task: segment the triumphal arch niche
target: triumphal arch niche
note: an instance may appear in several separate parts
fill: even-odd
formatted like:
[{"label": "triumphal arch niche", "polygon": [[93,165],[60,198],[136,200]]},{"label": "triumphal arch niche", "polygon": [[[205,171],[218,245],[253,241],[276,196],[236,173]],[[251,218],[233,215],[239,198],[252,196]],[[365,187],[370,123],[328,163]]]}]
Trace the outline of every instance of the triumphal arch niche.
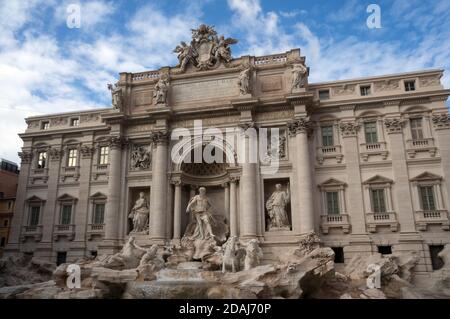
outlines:
[{"label": "triumphal arch niche", "polygon": [[[308,151],[308,112],[313,96],[306,92],[308,71],[298,49],[283,54],[258,58],[248,56],[232,59],[231,47],[238,40],[218,35],[212,26],[202,25],[192,31],[190,43],[182,42],[174,50],[180,63],[176,66],[136,74],[122,73],[118,83],[107,86],[111,89],[113,109],[101,115],[119,142],[117,147],[111,149],[111,158],[108,194],[117,194],[124,185],[127,190],[126,206],[123,212],[117,196],[108,197],[104,240],[113,247],[120,242],[112,239],[134,235],[141,244],[172,243],[194,246],[195,255],[211,246],[223,244],[229,236],[265,241],[285,239],[293,241],[300,235],[313,230],[312,195],[291,196],[291,187],[303,193],[312,192]],[[123,160],[129,162],[125,180],[120,177]],[[116,218],[125,219],[122,229],[114,222]],[[212,240],[208,242],[194,243],[197,238]],[[205,157],[206,152],[212,159]]]}]

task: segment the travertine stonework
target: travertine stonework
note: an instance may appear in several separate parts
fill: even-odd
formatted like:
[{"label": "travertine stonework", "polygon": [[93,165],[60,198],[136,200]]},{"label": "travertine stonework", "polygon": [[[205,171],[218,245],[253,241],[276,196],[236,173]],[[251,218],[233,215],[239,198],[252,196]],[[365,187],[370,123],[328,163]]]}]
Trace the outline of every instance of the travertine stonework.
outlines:
[{"label": "travertine stonework", "polygon": [[[63,261],[65,252],[68,261],[98,253],[117,253],[128,239],[133,227],[129,215],[142,192],[149,202],[149,231],[135,236],[140,246],[149,247],[153,244],[179,244],[189,222],[190,215],[185,213],[185,208],[200,186],[207,186],[209,199],[217,214],[223,216],[229,227],[229,236],[237,236],[242,243],[257,238],[264,253],[262,263],[277,259],[284,249],[296,247],[301,235],[316,231],[325,247],[342,248],[347,262],[355,255],[377,253],[377,246],[390,246],[394,253],[413,251],[419,252],[420,260],[415,270],[424,273],[432,271],[429,246],[450,244],[450,224],[448,212],[450,205],[450,118],[446,104],[450,91],[439,82],[444,70],[433,70],[323,83],[308,83],[309,70],[298,48],[285,53],[259,57],[249,56],[231,59],[231,46],[236,40],[219,37],[211,27],[201,27],[196,30],[190,45],[183,43],[176,49],[181,65],[143,73],[121,73],[117,85],[111,85],[112,108],[27,118],[28,128],[21,136],[25,145],[20,154],[22,161],[14,216],[7,253],[28,252],[37,257]],[[238,127],[280,128],[282,147],[279,169],[273,174],[262,162],[240,164],[232,151],[227,153],[228,164],[186,163],[182,164],[170,161],[174,143],[169,137],[174,128],[193,129],[195,120],[202,120],[203,128],[214,127],[222,129]],[[283,207],[270,211],[283,213],[283,227],[270,227],[271,220],[265,204],[278,185],[289,186],[289,200],[283,200]],[[191,148],[202,147],[203,143],[194,136]],[[42,153],[48,154],[42,168],[39,159]]]}]

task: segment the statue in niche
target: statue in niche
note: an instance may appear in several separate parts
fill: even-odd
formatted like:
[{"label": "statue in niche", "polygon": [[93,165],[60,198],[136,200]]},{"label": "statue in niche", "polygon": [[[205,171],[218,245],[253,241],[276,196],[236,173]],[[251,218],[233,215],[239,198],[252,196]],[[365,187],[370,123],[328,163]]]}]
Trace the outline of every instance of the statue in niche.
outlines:
[{"label": "statue in niche", "polygon": [[247,68],[242,71],[241,72],[238,79],[238,83],[240,92],[240,95],[246,95],[251,93],[250,90],[250,76],[251,68]]},{"label": "statue in niche", "polygon": [[214,222],[211,213],[212,206],[206,194],[206,187],[199,187],[199,194],[194,196],[190,201],[187,206],[186,213],[192,212],[196,224],[192,234],[188,237],[193,240],[198,239],[207,239],[216,237],[213,235],[212,225]]},{"label": "statue in niche", "polygon": [[306,76],[308,71],[306,67],[302,64],[295,64],[292,70],[292,90],[303,88],[306,86],[307,78]]},{"label": "statue in niche", "polygon": [[288,182],[286,191],[282,190],[282,184],[276,184],[276,189],[269,198],[266,203],[266,207],[268,212],[269,218],[268,230],[290,230],[290,224],[286,208],[290,200],[289,184]]},{"label": "statue in niche", "polygon": [[170,82],[169,84],[169,80],[167,76],[161,76],[161,77],[155,86],[153,96],[155,100],[155,104],[167,104],[167,98]]},{"label": "statue in niche", "polygon": [[114,85],[109,83],[107,86],[108,88],[111,92],[112,100],[112,104],[113,108],[117,110],[122,111],[123,101],[123,94],[122,89],[117,83]]},{"label": "statue in niche", "polygon": [[150,213],[148,202],[145,196],[145,192],[140,192],[139,197],[136,201],[129,215],[129,218],[132,219],[133,224],[133,228],[132,233],[142,233],[148,230],[149,211]]},{"label": "statue in niche", "polygon": [[131,153],[131,168],[137,170],[142,170],[149,169],[151,164],[151,151],[148,147],[140,145],[135,145]]}]

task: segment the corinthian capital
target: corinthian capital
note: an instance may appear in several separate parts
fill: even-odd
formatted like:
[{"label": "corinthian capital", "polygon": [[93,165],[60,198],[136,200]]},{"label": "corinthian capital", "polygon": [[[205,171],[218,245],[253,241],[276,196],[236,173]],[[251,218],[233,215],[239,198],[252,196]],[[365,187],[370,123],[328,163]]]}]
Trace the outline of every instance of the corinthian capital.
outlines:
[{"label": "corinthian capital", "polygon": [[93,153],[94,153],[95,149],[92,145],[83,145],[80,150],[81,153],[83,158],[88,158],[92,157]]},{"label": "corinthian capital", "polygon": [[446,129],[450,128],[450,114],[444,113],[440,114],[433,114],[432,121],[436,129]]},{"label": "corinthian capital", "polygon": [[170,133],[165,131],[154,131],[150,134],[150,138],[153,144],[160,144],[167,143],[170,137]]},{"label": "corinthian capital", "polygon": [[400,118],[387,118],[389,119],[385,119],[384,123],[387,130],[388,134],[399,133],[401,133],[403,128],[404,120],[403,120]]},{"label": "corinthian capital", "polygon": [[19,151],[18,155],[21,159],[21,163],[24,164],[30,164],[32,160],[33,154],[32,152],[24,151],[20,152]]},{"label": "corinthian capital", "polygon": [[61,158],[63,154],[63,150],[58,148],[50,148],[49,150],[49,154],[50,160],[55,161],[59,161]]},{"label": "corinthian capital", "polygon": [[341,133],[343,137],[347,137],[356,136],[360,126],[358,123],[354,122],[342,122],[341,124],[340,122],[340,127]]},{"label": "corinthian capital", "polygon": [[312,122],[310,121],[306,118],[300,118],[288,123],[287,126],[289,131],[289,135],[291,136],[295,136],[299,133],[310,133],[312,128]]},{"label": "corinthian capital", "polygon": [[112,136],[109,141],[109,147],[112,149],[122,148],[126,143],[126,139],[120,136]]}]

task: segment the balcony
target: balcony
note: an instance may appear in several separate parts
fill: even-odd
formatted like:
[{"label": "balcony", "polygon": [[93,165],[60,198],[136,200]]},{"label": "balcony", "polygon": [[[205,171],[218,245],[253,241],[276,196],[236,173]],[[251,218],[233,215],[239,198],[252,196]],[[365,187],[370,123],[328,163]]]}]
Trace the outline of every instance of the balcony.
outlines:
[{"label": "balcony", "polygon": [[43,225],[34,225],[32,226],[23,226],[22,231],[20,238],[22,242],[24,242],[29,238],[33,239],[34,241],[38,242],[42,240],[43,229]]},{"label": "balcony", "polygon": [[322,233],[327,234],[328,234],[330,228],[341,228],[345,234],[348,234],[350,231],[349,215],[345,214],[329,214],[327,215],[321,215],[321,227]]},{"label": "balcony", "polygon": [[371,233],[373,233],[377,232],[377,227],[384,226],[388,226],[392,232],[396,232],[398,230],[398,226],[399,224],[397,220],[396,215],[394,212],[387,212],[385,213],[372,213],[366,214],[366,219],[368,231]]},{"label": "balcony", "polygon": [[343,157],[340,145],[336,145],[334,146],[326,146],[318,147],[317,150],[317,160],[319,164],[323,164],[324,160],[328,158],[334,158],[338,161],[336,162],[341,164]]},{"label": "balcony", "polygon": [[55,241],[59,240],[61,238],[65,237],[69,240],[71,241],[74,239],[75,235],[75,225],[67,224],[68,225],[64,224],[65,225],[56,225],[54,226],[53,239]]},{"label": "balcony", "polygon": [[378,142],[376,143],[366,143],[360,144],[360,148],[361,156],[364,161],[368,161],[369,157],[369,156],[373,156],[377,155],[381,156],[383,160],[386,160],[388,155],[387,147],[385,142]]},{"label": "balcony", "polygon": [[428,225],[441,225],[443,230],[450,230],[450,222],[448,216],[448,212],[445,210],[436,210],[432,211],[415,211],[415,218],[417,229],[421,231],[426,231]]},{"label": "balcony", "polygon": [[406,145],[406,150],[409,157],[410,158],[415,158],[416,154],[416,153],[421,152],[430,152],[429,153],[431,157],[435,157],[437,149],[435,146],[433,138],[428,138],[424,139],[412,140],[407,140]]},{"label": "balcony", "polygon": [[104,224],[89,224],[88,227],[86,235],[88,240],[92,240],[95,237],[103,237],[104,235]]}]

